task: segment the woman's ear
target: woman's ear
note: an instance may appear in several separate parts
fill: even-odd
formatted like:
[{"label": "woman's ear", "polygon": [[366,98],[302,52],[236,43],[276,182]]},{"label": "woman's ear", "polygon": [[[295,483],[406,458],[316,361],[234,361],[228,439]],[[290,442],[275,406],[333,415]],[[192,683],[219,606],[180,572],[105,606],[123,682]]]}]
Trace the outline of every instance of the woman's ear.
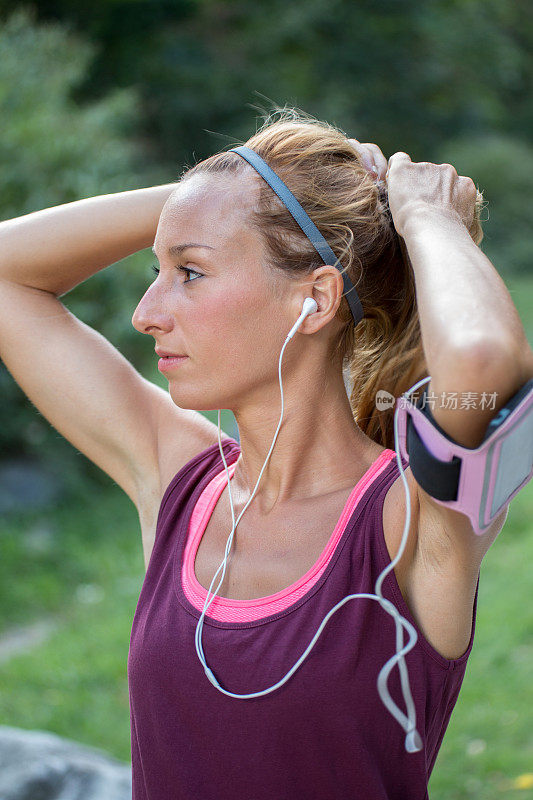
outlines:
[{"label": "woman's ear", "polygon": [[329,265],[324,265],[314,270],[313,274],[312,291],[311,295],[316,301],[318,308],[317,312],[323,316],[325,325],[336,313],[340,304],[344,289],[344,284],[342,275],[336,267]]},{"label": "woman's ear", "polygon": [[305,294],[298,294],[298,314],[301,312],[305,298],[310,297],[315,300],[317,307],[316,311],[302,323],[303,332],[313,333],[319,330],[332,321],[336,314],[339,307],[344,289],[343,277],[337,268],[329,265],[324,265],[314,270],[304,283]]}]

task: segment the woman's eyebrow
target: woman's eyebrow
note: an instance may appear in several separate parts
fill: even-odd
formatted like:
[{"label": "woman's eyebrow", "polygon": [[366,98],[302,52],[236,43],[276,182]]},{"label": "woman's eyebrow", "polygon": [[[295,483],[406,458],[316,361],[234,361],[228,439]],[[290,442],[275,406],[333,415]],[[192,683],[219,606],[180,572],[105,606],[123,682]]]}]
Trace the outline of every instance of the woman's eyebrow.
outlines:
[{"label": "woman's eyebrow", "polygon": [[[185,243],[183,244],[170,246],[168,249],[168,255],[173,256],[182,255],[183,251],[189,248],[197,248],[199,247],[214,250],[215,248],[211,246],[203,244],[197,243]],[[155,255],[156,253],[154,246],[152,246],[152,251]]]}]

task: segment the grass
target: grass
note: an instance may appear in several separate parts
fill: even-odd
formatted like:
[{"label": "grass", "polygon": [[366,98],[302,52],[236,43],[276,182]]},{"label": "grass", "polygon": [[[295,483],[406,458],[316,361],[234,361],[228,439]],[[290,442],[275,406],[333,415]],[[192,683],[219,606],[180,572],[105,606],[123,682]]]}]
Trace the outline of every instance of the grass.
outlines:
[{"label": "grass", "polygon": [[[0,563],[0,634],[13,625],[27,623],[48,616],[56,617],[60,625],[49,639],[28,653],[19,654],[0,666],[0,724],[46,730],[104,750],[124,761],[130,761],[129,708],[126,669],[131,624],[144,574],[139,521],[134,506],[124,493],[110,480],[89,497],[86,492],[73,493],[66,504],[43,516],[21,512],[0,521],[1,558]],[[475,642],[462,687],[429,784],[431,800],[494,800],[498,798],[533,798],[527,775],[533,774],[533,694],[531,676],[533,661],[533,610],[530,602],[533,549],[533,481],[513,501],[506,525],[485,558],[481,570]],[[510,289],[531,341],[533,341],[533,277],[509,281]]]},{"label": "grass", "polygon": [[0,563],[0,601],[2,629],[43,617],[56,617],[59,623],[55,633],[43,644],[0,665],[0,724],[45,730],[98,747],[125,761],[130,761],[129,712],[126,667],[131,625],[144,574],[139,520],[135,508],[127,496],[110,481],[96,496],[73,495],[68,505],[58,509],[42,525],[35,514],[12,516],[0,526],[0,538],[7,557]]},{"label": "grass", "polygon": [[533,485],[531,482],[512,502],[506,525],[484,559],[481,569],[475,639],[460,694],[441,747],[429,785],[431,800],[462,800],[468,798],[483,800],[513,796],[533,798],[533,787],[530,791],[514,789],[513,782],[520,776],[533,772],[533,730],[532,721],[533,693],[531,679],[533,660],[533,610],[529,601],[531,586],[531,566],[533,555]]}]

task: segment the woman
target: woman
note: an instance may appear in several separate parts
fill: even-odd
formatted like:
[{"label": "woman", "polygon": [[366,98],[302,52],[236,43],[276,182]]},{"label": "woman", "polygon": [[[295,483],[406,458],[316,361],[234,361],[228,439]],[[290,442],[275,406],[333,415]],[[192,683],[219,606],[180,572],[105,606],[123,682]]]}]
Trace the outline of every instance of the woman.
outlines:
[{"label": "woman", "polygon": [[[223,581],[204,619],[203,645],[207,662],[224,688],[240,695],[268,688],[289,671],[334,603],[351,592],[372,592],[376,578],[398,552],[405,520],[405,497],[393,448],[392,411],[376,408],[376,393],[382,388],[397,397],[421,377],[431,374],[430,393],[496,393],[493,407],[431,408],[437,423],[459,444],[476,447],[493,416],[533,373],[533,357],[515,307],[498,273],[480,249],[479,196],[472,181],[447,164],[415,163],[402,151],[387,161],[377,145],[348,140],[340,130],[290,110],[269,119],[245,144],[264,159],[295,195],[325,237],[356,290],[365,316],[355,327],[338,265],[324,263],[282,202],[251,165],[234,152],[219,153],[192,168],[176,183],[82,200],[0,223],[2,285],[1,358],[33,403],[68,440],[103,469],[127,492],[139,511],[147,571],[133,622],[128,665],[131,713],[134,798],[279,800],[302,798],[422,799],[461,684],[473,642],[480,563],[504,524],[506,509],[483,536],[474,536],[468,518],[431,500],[407,469],[412,519],[405,552],[384,583],[383,593],[416,628],[419,640],[406,658],[423,748],[406,754],[403,733],[379,699],[375,678],[395,647],[394,621],[375,603],[363,599],[345,604],[328,622],[314,648],[289,681],[270,694],[245,700],[229,697],[209,682],[195,650],[195,632],[213,577],[222,561],[233,518],[217,428],[198,411],[227,408],[234,412],[240,441],[223,436],[236,518],[255,489],[280,414],[279,353],[307,298],[315,299],[317,311],[303,320],[283,357],[284,421],[252,502],[239,523]],[[58,298],[90,275],[153,242],[161,270],[135,309],[132,321],[138,332],[152,334],[169,393],[147,382],[104,338],[68,312]],[[389,686],[393,699],[401,703],[399,675],[394,670]]]}]

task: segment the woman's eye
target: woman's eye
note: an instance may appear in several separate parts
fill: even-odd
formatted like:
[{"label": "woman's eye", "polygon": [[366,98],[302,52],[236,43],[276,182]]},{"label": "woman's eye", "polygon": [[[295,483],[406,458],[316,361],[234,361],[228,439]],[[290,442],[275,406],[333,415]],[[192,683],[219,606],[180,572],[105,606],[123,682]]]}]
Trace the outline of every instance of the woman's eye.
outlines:
[{"label": "woman's eye", "polygon": [[[186,267],[180,266],[179,269],[180,270],[187,273],[192,274],[198,277],[202,277],[202,274],[190,269]],[[192,282],[190,281],[197,279],[195,278],[188,278],[185,282]]]},{"label": "woman's eye", "polygon": [[[177,268],[181,271],[192,274],[198,276],[202,277],[202,274],[190,269],[186,267],[181,266]],[[152,265],[152,269],[155,274],[159,276],[160,270],[154,265]],[[191,282],[197,278],[189,278],[186,280],[184,280],[184,283]]]}]

